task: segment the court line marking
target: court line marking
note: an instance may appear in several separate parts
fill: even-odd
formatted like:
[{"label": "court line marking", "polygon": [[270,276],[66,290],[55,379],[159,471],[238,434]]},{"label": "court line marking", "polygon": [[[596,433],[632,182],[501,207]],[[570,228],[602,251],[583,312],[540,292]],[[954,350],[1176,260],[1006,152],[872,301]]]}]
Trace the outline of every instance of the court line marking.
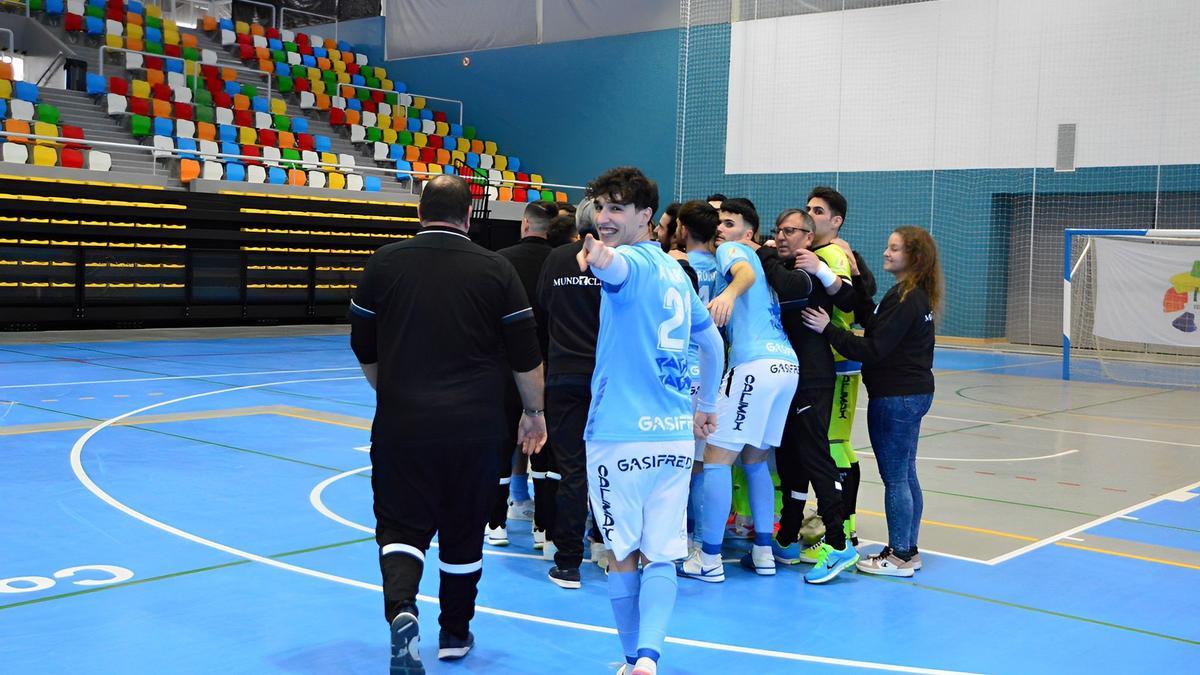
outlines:
[{"label": "court line marking", "polygon": [[290,374],[344,371],[349,370],[359,370],[359,367],[338,367],[334,368],[324,368],[293,370],[276,370],[262,371],[172,376],[164,376],[103,380],[27,384],[11,385],[0,385],[0,389],[14,389],[44,387],[135,382],[193,379],[263,375]]},{"label": "court line marking", "polygon": [[[328,508],[323,501],[323,493],[329,486],[338,481],[348,477],[372,469],[371,465],[357,468],[349,470],[327,478],[318,483],[310,492],[309,499],[310,503],[320,514],[333,521],[355,530],[373,535],[375,534],[375,529],[345,518]],[[482,554],[506,557],[546,560],[542,555],[493,550],[485,548]],[[431,547],[438,547],[437,542],[432,542]]]},{"label": "court line marking", "polygon": [[[925,418],[953,421],[991,426],[1004,426],[1029,430],[1078,435],[1128,441],[1151,443],[1194,448],[1200,448],[1200,444],[1135,437],[1131,437],[1066,429],[1051,428],[1017,424],[1013,422],[980,420],[927,414]],[[950,429],[939,433],[954,433],[965,430]],[[1042,415],[1063,414],[1056,411],[1047,411]],[[856,407],[856,411],[867,411],[866,407]]]},{"label": "court line marking", "polygon": [[[1071,536],[1116,519],[1126,517],[1131,513],[1162,501],[1169,495],[1182,491],[1190,491],[1200,486],[1200,480],[1187,486],[1172,490],[1165,494],[1143,501],[1102,517],[1090,521],[993,558],[988,561],[988,565],[996,565],[1012,559],[1048,545],[1058,543],[1063,546],[1073,548],[1080,548],[1084,550],[1094,550],[1070,544],[1060,543],[1061,539]],[[1117,552],[1103,551],[1107,553],[1135,559],[1142,559],[1153,562],[1163,562],[1178,566],[1182,564],[1154,559],[1142,558]]]},{"label": "court line marking", "polygon": [[[963,462],[1016,462],[1033,461],[1051,459],[1072,454],[1078,453],[1079,449],[1073,449],[1053,454],[1034,457],[1012,458],[955,458],[933,457],[924,457],[919,455],[915,458],[919,460],[936,461]],[[869,451],[857,450],[856,454],[874,457],[874,453]]]},{"label": "court line marking", "polygon": [[1020,363],[1001,365],[981,368],[967,369],[946,368],[946,369],[935,368],[936,375],[948,375],[974,373],[1013,368],[1027,367],[1039,365],[1044,365],[1052,363],[1061,363],[1061,358],[1054,358],[1024,363]]},{"label": "court line marking", "polygon": [[[152,404],[102,421],[84,433],[73,445],[70,456],[70,466],[75,476],[85,488],[99,499],[115,509],[152,527],[189,541],[238,557],[272,567],[319,579],[375,592],[382,592],[382,586],[276,560],[226,545],[183,530],[140,512],[119,501],[93,481],[82,466],[82,453],[88,441],[102,430],[124,419],[162,406],[213,395],[266,387],[315,382],[353,380],[361,379],[361,375],[348,377],[314,378],[262,383],[198,393]],[[965,671],[953,671],[793,653],[671,637],[667,637],[665,642],[711,650],[771,657],[787,660],[887,671],[936,675],[965,675]],[[616,635],[616,629],[481,606],[476,606],[476,612],[538,623],[612,635]],[[437,605],[437,597],[418,595],[419,600]]]}]

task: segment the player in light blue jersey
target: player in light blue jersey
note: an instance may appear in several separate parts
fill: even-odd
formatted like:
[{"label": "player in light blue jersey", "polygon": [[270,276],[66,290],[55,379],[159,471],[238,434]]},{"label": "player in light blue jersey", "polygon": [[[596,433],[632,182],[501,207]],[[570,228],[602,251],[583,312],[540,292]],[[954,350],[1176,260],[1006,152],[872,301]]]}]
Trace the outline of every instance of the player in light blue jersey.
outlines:
[{"label": "player in light blue jersey", "polygon": [[[725,289],[726,281],[718,268],[715,255],[716,235],[719,223],[719,212],[706,202],[698,200],[684,203],[677,211],[677,232],[685,246],[687,260],[697,276],[699,298],[706,306]],[[699,545],[699,525],[703,492],[702,487],[703,461],[706,444],[705,440],[697,439],[695,443],[695,462],[692,468],[687,515],[687,529],[689,537],[689,556]],[[689,366],[693,381],[692,392],[693,405],[697,404],[699,388],[699,345],[693,340],[689,345]]]},{"label": "player in light blue jersey", "polygon": [[775,490],[768,464],[770,450],[780,444],[787,415],[798,381],[798,359],[782,327],[778,300],[766,279],[759,259],[753,248],[759,216],[747,199],[725,199],[720,208],[719,238],[725,239],[716,250],[717,267],[730,283],[708,306],[716,325],[725,327],[730,344],[729,361],[718,404],[718,415],[723,422],[720,428],[708,437],[704,460],[701,528],[702,546],[680,565],[679,575],[714,583],[724,581],[725,575],[721,555],[726,520],[732,500],[732,465],[740,456],[745,473],[755,533],[751,552],[742,559],[742,565],[763,576],[776,574],[773,547]]},{"label": "player in light blue jersey", "polygon": [[[694,436],[705,437],[716,428],[716,401],[723,358],[720,334],[680,266],[649,238],[648,223],[658,204],[657,185],[633,167],[608,170],[589,185],[589,195],[596,199],[599,242],[588,234],[578,257],[581,270],[588,267],[601,282],[600,328],[596,348],[596,364],[592,379],[592,401],[585,433],[589,497],[601,532],[610,550],[608,585],[617,629],[627,662],[619,672],[630,675],[654,675],[675,601],[677,585],[673,561],[687,555],[684,525]],[[693,413],[687,347],[693,339],[699,345],[700,388],[697,411]]]}]

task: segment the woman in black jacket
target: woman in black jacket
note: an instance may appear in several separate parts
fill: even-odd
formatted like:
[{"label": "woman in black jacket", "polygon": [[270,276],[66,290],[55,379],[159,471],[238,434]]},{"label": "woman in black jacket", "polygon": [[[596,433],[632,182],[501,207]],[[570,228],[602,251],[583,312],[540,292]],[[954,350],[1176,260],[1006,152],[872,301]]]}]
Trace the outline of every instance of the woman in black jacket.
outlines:
[{"label": "woman in black jacket", "polygon": [[909,577],[921,566],[917,545],[923,502],[916,471],[916,453],[921,421],[933,402],[934,383],[932,369],[934,346],[934,315],[943,296],[943,283],[937,248],[928,232],[914,225],[897,228],[890,236],[884,255],[884,270],[892,273],[898,282],[886,293],[877,307],[866,298],[854,314],[866,330],[862,338],[830,324],[828,315],[821,309],[804,309],[804,322],[809,328],[826,336],[833,347],[849,358],[863,362],[862,377],[869,396],[868,423],[870,439],[885,490],[885,507],[888,530],[888,547],[857,564],[859,570],[865,573]]}]

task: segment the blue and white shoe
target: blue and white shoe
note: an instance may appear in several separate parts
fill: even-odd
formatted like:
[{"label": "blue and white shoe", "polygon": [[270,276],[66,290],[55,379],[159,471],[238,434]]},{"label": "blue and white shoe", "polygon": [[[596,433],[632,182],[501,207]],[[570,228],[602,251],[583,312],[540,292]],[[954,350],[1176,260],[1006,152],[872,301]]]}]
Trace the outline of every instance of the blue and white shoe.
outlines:
[{"label": "blue and white shoe", "polygon": [[823,584],[832,580],[845,569],[854,565],[859,559],[859,554],[848,541],[845,548],[841,550],[834,549],[827,544],[823,544],[819,559],[804,577],[806,583],[817,584]]},{"label": "blue and white shoe", "polygon": [[745,568],[752,571],[761,576],[772,576],[776,574],[775,560],[773,554],[772,547],[755,545],[750,552],[744,555],[741,559],[740,564]]},{"label": "blue and white shoe", "polygon": [[416,616],[409,612],[402,612],[393,619],[391,626],[391,652],[390,671],[391,675],[420,675],[426,673],[419,652],[419,625]]},{"label": "blue and white shoe", "polygon": [[456,660],[461,659],[467,655],[472,649],[474,645],[474,635],[469,630],[465,640],[458,638],[444,630],[439,633],[439,643],[438,660]]},{"label": "blue and white shoe", "polygon": [[718,556],[715,565],[705,565],[702,560],[703,552],[698,550],[677,567],[677,576],[696,579],[710,583],[720,583],[725,580],[725,576],[723,563]]},{"label": "blue and white shoe", "polygon": [[801,562],[800,558],[801,550],[799,541],[794,542],[788,546],[782,546],[773,538],[771,546],[774,559],[777,563],[787,565],[795,565]]}]

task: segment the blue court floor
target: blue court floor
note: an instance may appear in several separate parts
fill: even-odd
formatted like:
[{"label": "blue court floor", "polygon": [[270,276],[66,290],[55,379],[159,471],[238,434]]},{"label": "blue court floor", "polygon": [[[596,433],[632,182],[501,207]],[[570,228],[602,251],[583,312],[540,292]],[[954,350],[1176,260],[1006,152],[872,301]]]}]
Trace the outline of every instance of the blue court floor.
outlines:
[{"label": "blue court floor", "polygon": [[[0,345],[0,491],[6,511],[0,522],[0,673],[386,673],[388,645],[373,536],[367,447],[374,401],[343,335],[299,337]],[[731,563],[723,586],[682,580],[661,673],[816,673],[853,671],[1023,673],[1191,671],[1200,661],[1200,402],[1195,391],[1141,388],[1095,382],[1059,382],[1056,358],[954,349],[937,352],[938,394],[921,448],[927,492],[925,569],[908,581],[847,574],[823,588],[803,585],[800,568],[780,569],[776,577],[756,577]],[[620,658],[602,571],[585,563],[583,590],[565,591],[545,580],[550,563],[531,550],[528,523],[511,522],[512,547],[487,550],[475,623],[477,650],[451,666],[436,662],[436,566],[429,564],[422,589],[423,656],[431,673],[612,673]],[[884,539],[877,472],[866,452],[859,529],[870,540]],[[855,439],[865,439],[865,415],[860,415]]]}]

